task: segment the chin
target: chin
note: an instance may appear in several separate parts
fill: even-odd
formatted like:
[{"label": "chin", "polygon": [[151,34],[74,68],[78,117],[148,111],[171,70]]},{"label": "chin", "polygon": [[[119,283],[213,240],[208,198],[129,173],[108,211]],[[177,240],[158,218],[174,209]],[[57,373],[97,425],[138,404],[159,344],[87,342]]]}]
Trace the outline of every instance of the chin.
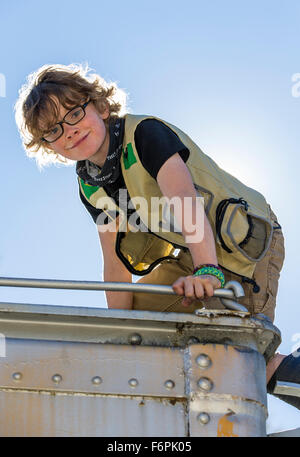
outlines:
[{"label": "chin", "polygon": [[78,158],[75,160],[85,160],[89,159],[93,160],[92,159],[95,154],[95,152],[85,151],[83,151],[78,153]]}]

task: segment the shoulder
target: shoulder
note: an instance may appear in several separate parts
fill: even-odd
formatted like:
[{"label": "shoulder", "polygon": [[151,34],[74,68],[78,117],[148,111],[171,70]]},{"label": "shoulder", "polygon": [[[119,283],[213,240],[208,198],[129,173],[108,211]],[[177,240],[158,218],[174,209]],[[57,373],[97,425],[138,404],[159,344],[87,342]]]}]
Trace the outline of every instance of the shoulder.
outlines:
[{"label": "shoulder", "polygon": [[161,120],[151,117],[144,119],[137,125],[135,132],[135,141],[136,149],[143,166],[155,180],[156,180],[158,172],[163,164],[172,156],[177,153],[179,153],[185,163],[189,156],[189,151],[179,138],[176,133]]},{"label": "shoulder", "polygon": [[148,118],[141,120],[138,124],[135,130],[135,136],[151,134],[174,134],[174,133],[163,121],[153,117],[148,117]]}]

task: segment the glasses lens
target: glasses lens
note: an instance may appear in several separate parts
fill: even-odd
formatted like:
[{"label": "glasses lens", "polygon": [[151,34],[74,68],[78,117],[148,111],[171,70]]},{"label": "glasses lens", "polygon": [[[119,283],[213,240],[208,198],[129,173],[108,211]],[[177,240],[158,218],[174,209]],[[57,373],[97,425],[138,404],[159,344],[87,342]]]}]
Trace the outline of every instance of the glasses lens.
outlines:
[{"label": "glasses lens", "polygon": [[43,138],[48,142],[53,142],[57,140],[61,135],[63,131],[62,128],[63,127],[59,124],[57,124],[46,134],[45,134]]},{"label": "glasses lens", "polygon": [[69,112],[67,114],[64,119],[64,121],[68,124],[73,125],[80,121],[85,115],[83,108],[79,107],[77,107],[75,108]]}]

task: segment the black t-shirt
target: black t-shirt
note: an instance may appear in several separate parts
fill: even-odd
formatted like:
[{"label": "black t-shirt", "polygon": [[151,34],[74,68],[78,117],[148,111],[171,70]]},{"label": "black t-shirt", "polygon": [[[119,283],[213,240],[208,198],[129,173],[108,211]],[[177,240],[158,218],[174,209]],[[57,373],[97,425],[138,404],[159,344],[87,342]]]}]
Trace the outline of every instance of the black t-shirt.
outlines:
[{"label": "black t-shirt", "polygon": [[[179,153],[183,161],[186,162],[189,156],[189,151],[176,134],[167,126],[163,123],[155,119],[146,119],[137,126],[135,133],[135,143],[138,155],[141,162],[144,167],[155,180],[159,171],[163,164],[175,153]],[[118,197],[119,189],[124,189],[126,188],[122,172],[117,181],[104,187],[105,192],[118,203]],[[92,217],[95,223],[99,223],[98,217],[103,211],[94,207],[87,201],[79,190],[81,200]],[[108,217],[100,222],[104,224],[109,222]]]}]

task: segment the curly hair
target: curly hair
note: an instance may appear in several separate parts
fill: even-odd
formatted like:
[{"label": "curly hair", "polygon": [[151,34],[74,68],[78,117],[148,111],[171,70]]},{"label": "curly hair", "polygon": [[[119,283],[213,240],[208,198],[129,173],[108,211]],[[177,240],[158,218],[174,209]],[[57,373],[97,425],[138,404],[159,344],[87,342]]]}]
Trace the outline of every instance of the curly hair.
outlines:
[{"label": "curly hair", "polygon": [[125,115],[127,94],[114,83],[108,83],[97,74],[91,74],[88,65],[72,64],[70,65],[44,65],[35,72],[30,74],[27,79],[27,83],[23,85],[19,92],[19,96],[15,106],[15,117],[25,151],[28,157],[32,157],[36,159],[37,164],[40,169],[47,164],[55,163],[74,164],[74,162],[61,156],[53,151],[41,138],[58,121],[59,107],[55,100],[56,98],[65,109],[69,110],[88,99],[92,101],[100,114],[105,108],[109,107],[109,118],[105,121],[107,125],[110,118]]}]

